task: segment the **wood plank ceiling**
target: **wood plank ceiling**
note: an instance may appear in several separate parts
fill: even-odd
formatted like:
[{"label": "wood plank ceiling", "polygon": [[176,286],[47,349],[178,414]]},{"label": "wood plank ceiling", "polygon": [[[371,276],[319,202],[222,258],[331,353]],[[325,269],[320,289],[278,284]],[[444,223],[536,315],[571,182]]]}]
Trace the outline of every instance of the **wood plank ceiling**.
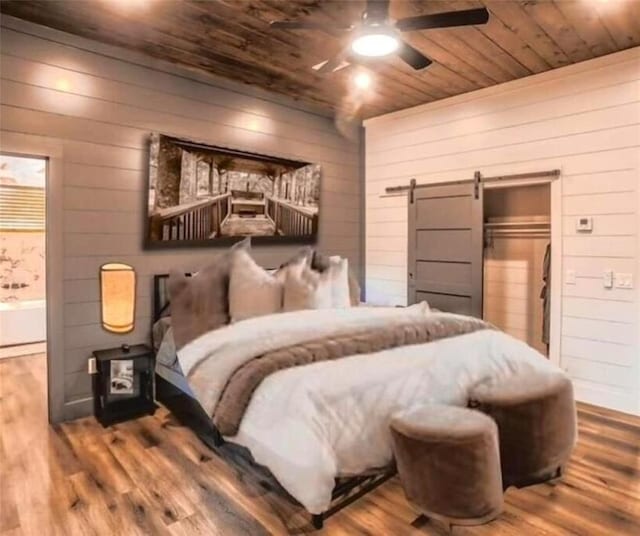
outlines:
[{"label": "wood plank ceiling", "polygon": [[453,1],[391,0],[391,17],[398,18],[419,14],[486,6],[492,15],[486,26],[408,32],[405,36],[408,42],[435,62],[426,69],[417,73],[395,57],[379,59],[365,67],[374,76],[374,86],[365,94],[356,95],[352,82],[355,66],[321,77],[310,68],[341,50],[348,37],[313,30],[288,31],[269,29],[269,21],[280,19],[306,19],[324,23],[352,23],[358,20],[364,7],[364,0],[219,0],[213,1],[139,0],[47,1],[3,0],[0,9],[3,13],[105,43],[140,52],[190,68],[277,92],[324,109],[366,118],[467,92],[640,45],[640,0],[457,0]]}]

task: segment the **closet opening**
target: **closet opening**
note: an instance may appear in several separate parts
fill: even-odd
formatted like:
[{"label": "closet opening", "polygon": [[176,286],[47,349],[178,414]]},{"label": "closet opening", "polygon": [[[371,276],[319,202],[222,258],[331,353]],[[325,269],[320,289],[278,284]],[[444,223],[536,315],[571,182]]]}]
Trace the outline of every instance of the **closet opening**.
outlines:
[{"label": "closet opening", "polygon": [[551,302],[550,281],[551,267],[551,183],[531,184],[502,184],[498,182],[484,184],[483,213],[484,238],[483,243],[483,318],[513,336],[524,341],[545,355],[549,356],[549,345]]}]

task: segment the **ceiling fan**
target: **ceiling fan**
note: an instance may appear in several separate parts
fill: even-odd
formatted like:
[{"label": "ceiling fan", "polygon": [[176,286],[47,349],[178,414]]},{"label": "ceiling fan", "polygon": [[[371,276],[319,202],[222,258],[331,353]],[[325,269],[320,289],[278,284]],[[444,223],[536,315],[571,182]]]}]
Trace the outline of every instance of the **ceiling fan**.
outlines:
[{"label": "ceiling fan", "polygon": [[360,59],[386,56],[394,53],[415,70],[421,70],[430,65],[432,61],[401,38],[401,32],[483,24],[488,23],[489,11],[485,8],[421,15],[395,20],[389,18],[389,0],[368,0],[360,22],[347,26],[330,26],[310,21],[280,20],[269,23],[272,28],[290,30],[322,30],[328,33],[345,32],[353,34],[353,38],[348,46],[332,58],[313,68],[322,73],[334,72],[346,65],[346,60],[355,57]]}]

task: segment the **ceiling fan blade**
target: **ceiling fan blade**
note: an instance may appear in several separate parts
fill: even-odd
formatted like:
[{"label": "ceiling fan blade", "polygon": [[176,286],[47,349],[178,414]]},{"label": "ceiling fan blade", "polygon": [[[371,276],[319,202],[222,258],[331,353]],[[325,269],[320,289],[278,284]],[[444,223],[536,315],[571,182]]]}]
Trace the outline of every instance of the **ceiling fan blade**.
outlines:
[{"label": "ceiling fan blade", "polygon": [[401,19],[396,22],[396,28],[401,31],[407,31],[431,29],[471,25],[484,24],[488,22],[489,18],[489,11],[485,8],[479,8],[468,10],[447,12],[423,15]]},{"label": "ceiling fan blade", "polygon": [[415,70],[420,70],[429,66],[432,62],[432,61],[410,45],[405,42],[402,42],[400,48],[397,53],[401,59]]},{"label": "ceiling fan blade", "polygon": [[351,29],[351,27],[341,27],[339,26],[333,27],[323,24],[317,23],[310,21],[281,20],[279,21],[274,21],[270,22],[270,27],[275,29],[290,30],[320,30],[329,33],[337,31],[347,31]]},{"label": "ceiling fan blade", "polygon": [[390,0],[367,0],[366,5],[365,12],[367,20],[384,20],[388,17]]},{"label": "ceiling fan blade", "polygon": [[321,74],[327,74],[335,71],[340,69],[343,63],[346,61],[349,54],[349,48],[345,48],[333,57],[326,61],[327,62],[315,71]]}]

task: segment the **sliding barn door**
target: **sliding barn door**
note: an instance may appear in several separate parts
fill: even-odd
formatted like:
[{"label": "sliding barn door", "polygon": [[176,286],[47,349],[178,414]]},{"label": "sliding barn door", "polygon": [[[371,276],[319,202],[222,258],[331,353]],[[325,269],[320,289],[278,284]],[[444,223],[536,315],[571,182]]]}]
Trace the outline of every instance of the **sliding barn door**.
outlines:
[{"label": "sliding barn door", "polygon": [[444,311],[482,317],[483,273],[483,203],[482,186],[474,182],[459,183],[418,188],[409,193],[409,251],[408,296],[409,304],[427,300],[431,306]]}]

